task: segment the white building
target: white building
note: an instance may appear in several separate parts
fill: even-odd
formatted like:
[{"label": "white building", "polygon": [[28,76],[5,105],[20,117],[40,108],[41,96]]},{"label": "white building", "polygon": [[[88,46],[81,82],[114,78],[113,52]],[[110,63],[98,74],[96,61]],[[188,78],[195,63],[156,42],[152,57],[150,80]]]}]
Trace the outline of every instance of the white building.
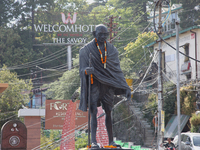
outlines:
[{"label": "white building", "polygon": [[[195,26],[188,28],[179,32],[179,47],[180,45],[179,51],[195,59],[200,61],[200,44],[199,46],[198,42],[200,39],[200,26]],[[182,54],[179,54],[180,81],[186,81],[192,79],[199,79],[200,77],[200,63],[192,59],[187,57]],[[176,50],[175,50],[163,42],[162,43],[162,48],[161,46],[162,52],[162,68],[165,73],[169,79],[174,81],[175,83],[176,81]],[[173,33],[163,38],[167,42],[175,48],[176,48],[176,33]],[[153,47],[155,51],[158,50],[158,44],[155,40],[155,42],[149,44],[144,47]],[[158,57],[155,62],[157,63],[158,61]]]}]

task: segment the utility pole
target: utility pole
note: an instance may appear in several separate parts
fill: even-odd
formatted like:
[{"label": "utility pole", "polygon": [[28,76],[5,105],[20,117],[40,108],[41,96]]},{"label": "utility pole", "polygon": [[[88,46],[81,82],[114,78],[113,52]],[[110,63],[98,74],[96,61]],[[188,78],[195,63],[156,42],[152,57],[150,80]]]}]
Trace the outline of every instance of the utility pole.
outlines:
[{"label": "utility pole", "polygon": [[[104,23],[107,24],[109,31],[109,42],[112,43],[113,38],[115,37],[118,32],[113,30],[113,29],[117,28],[118,23],[113,23],[113,22],[116,17],[112,17],[114,16],[113,15],[109,16],[109,23]],[[121,17],[118,18],[121,19]],[[114,32],[114,36],[113,35]],[[119,29],[120,31],[120,28]]]},{"label": "utility pole", "polygon": [[72,66],[72,62],[71,53],[71,45],[68,45],[67,54],[67,58],[68,70],[71,70]]},{"label": "utility pole", "polygon": [[176,58],[177,64],[176,62],[177,66],[176,72],[177,74],[177,107],[178,123],[178,146],[179,144],[178,149],[181,150],[181,139],[180,141],[181,137],[181,130],[180,126],[181,128],[180,124],[181,126],[180,115],[180,80],[179,65],[179,23],[180,22],[176,21]]},{"label": "utility pole", "polygon": [[35,41],[35,37],[34,26],[34,18],[35,12],[34,14],[35,5],[34,0],[31,1],[32,5],[32,11],[31,9],[32,13],[32,43],[33,45]]},{"label": "utility pole", "polygon": [[[163,91],[162,74],[162,44],[161,46],[162,42],[160,37],[158,42],[159,46],[158,49],[159,53],[158,68],[158,125],[157,138],[157,142],[158,150],[161,150],[161,145],[163,142],[163,134],[164,134],[161,129],[162,124],[161,119],[161,114],[163,107]],[[158,33],[161,37],[162,31],[162,24],[161,20],[162,10],[161,12],[162,6],[162,0],[159,0],[157,7],[158,7],[159,11],[159,22]]]}]

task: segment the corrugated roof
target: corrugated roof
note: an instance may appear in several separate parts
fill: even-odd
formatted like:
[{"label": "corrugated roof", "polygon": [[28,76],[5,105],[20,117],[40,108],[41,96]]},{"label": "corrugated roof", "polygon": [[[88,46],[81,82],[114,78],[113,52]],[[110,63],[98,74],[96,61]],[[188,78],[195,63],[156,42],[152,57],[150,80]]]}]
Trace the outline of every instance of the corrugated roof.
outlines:
[{"label": "corrugated roof", "polygon": [[[172,116],[167,125],[165,129],[164,136],[164,137],[169,138],[167,137],[174,138],[177,134],[178,136],[178,116]],[[182,131],[190,117],[190,116],[185,115],[181,115],[180,118],[181,122],[180,120],[181,124],[181,131]]]}]

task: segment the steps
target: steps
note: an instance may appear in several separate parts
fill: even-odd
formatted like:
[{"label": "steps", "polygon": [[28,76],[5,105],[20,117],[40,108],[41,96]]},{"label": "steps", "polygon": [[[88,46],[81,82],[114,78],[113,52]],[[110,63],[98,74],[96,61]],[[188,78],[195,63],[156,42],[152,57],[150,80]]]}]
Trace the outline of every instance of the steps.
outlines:
[{"label": "steps", "polygon": [[144,118],[142,112],[141,113],[139,106],[142,104],[135,102],[131,102],[130,104],[129,102],[129,107],[132,112],[132,113],[136,115],[138,120],[142,125],[142,126],[145,130],[144,135],[145,133],[144,146],[149,147],[153,147],[151,146],[155,145],[156,141],[156,136],[155,138],[154,130],[152,130],[151,126]]}]

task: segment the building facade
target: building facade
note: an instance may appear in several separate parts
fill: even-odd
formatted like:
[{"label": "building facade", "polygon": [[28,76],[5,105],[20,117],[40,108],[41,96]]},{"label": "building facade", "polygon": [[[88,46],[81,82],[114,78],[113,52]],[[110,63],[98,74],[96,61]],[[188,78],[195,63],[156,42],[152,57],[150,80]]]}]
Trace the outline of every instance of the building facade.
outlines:
[{"label": "building facade", "polygon": [[[181,82],[198,79],[200,78],[200,63],[198,62],[193,59],[200,60],[200,44],[199,46],[198,41],[200,38],[200,26],[194,26],[189,28],[188,28],[179,32],[179,51],[185,54],[186,55],[179,53],[179,57],[180,79]],[[164,74],[166,74],[167,78],[174,82],[175,83],[177,79],[176,78],[176,50],[175,50],[166,44],[166,43],[162,42],[162,48],[161,46],[162,52],[162,69]],[[176,35],[177,34],[173,33],[169,35],[164,37],[165,41],[175,48],[176,48]],[[158,49],[158,44],[156,41],[145,46],[148,47],[153,47],[155,51],[155,53]],[[156,58],[155,62],[157,63],[158,62],[158,58]],[[190,58],[186,56],[190,56],[192,58]]]}]

